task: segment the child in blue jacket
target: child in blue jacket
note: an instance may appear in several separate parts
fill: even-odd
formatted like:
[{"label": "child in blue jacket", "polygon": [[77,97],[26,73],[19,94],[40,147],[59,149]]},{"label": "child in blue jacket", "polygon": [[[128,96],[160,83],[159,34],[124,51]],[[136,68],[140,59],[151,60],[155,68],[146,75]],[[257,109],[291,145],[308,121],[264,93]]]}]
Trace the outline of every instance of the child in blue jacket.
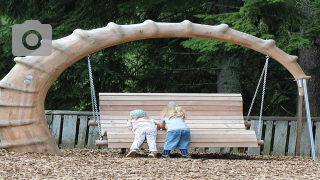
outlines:
[{"label": "child in blue jacket", "polygon": [[169,158],[169,155],[171,150],[180,149],[182,155],[181,158],[192,158],[188,155],[188,151],[190,143],[191,136],[190,135],[190,130],[186,123],[185,122],[185,110],[173,102],[169,102],[169,105],[165,108],[164,108],[162,112],[161,126],[162,130],[167,129],[166,139],[165,142],[164,147],[164,151],[162,157],[163,158]]}]

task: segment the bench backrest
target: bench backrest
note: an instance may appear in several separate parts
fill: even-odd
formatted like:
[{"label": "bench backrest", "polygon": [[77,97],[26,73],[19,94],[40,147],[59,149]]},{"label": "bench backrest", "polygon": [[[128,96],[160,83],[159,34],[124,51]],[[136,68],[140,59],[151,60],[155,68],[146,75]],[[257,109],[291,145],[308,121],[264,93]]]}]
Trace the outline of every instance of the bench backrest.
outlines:
[{"label": "bench backrest", "polygon": [[215,93],[210,94],[184,93],[99,93],[100,107],[100,114],[101,126],[103,130],[112,129],[121,129],[126,128],[127,118],[128,120],[130,111],[137,109],[144,109],[152,119],[160,120],[161,111],[168,105],[168,102],[173,101],[178,105],[182,107],[186,110],[186,122],[192,131],[192,129],[201,130],[199,129],[208,130],[212,129],[231,130],[231,129],[238,130],[244,130],[245,128],[243,117],[242,98],[241,94],[219,94]]}]

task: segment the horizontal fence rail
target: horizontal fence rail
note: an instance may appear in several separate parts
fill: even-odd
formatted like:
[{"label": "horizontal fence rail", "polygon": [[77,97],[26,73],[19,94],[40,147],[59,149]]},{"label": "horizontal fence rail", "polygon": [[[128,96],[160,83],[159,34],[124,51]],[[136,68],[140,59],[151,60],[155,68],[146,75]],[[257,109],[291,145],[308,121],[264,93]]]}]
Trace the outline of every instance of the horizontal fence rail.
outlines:
[{"label": "horizontal fence rail", "polygon": [[[95,146],[95,140],[99,140],[99,135],[98,126],[88,126],[88,121],[93,119],[93,113],[89,111],[74,111],[52,110],[46,110],[45,112],[48,125],[54,139],[61,149],[82,149],[86,148],[89,149],[108,148],[105,146]],[[297,139],[297,117],[270,117],[264,116],[262,119],[263,123],[261,123],[261,139],[264,140],[264,145],[256,148],[202,148],[204,147],[190,149],[192,150],[218,152],[224,152],[241,153],[252,154],[275,155],[282,155],[291,156],[295,155]],[[306,118],[302,118],[302,123],[301,135],[300,154],[302,156],[311,156],[311,149],[310,140]],[[312,117],[316,156],[320,156],[320,117]],[[251,122],[251,126],[249,129],[254,130],[258,133],[259,117],[253,116],[248,118]]]}]

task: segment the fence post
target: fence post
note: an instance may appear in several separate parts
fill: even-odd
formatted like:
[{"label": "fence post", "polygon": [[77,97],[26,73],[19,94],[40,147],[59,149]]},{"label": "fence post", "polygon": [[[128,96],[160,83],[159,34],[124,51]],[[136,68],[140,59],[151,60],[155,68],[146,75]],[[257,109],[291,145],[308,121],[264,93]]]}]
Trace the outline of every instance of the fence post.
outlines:
[{"label": "fence post", "polygon": [[316,156],[320,156],[320,122],[316,122],[315,138],[315,150]]},{"label": "fence post", "polygon": [[97,149],[100,147],[95,145],[95,141],[99,139],[99,131],[98,126],[90,126],[89,128],[89,132],[88,141],[87,148],[92,149]]},{"label": "fence post", "polygon": [[52,134],[53,138],[58,145],[59,146],[60,133],[61,123],[61,115],[53,115],[52,130]]},{"label": "fence post", "polygon": [[273,155],[286,155],[286,143],[287,137],[288,121],[276,121],[274,140],[273,149]]},{"label": "fence post", "polygon": [[297,132],[298,122],[296,121],[291,121],[290,124],[290,132],[289,136],[288,149],[288,154],[286,155],[293,156],[296,154],[296,148],[295,148],[297,144]]},{"label": "fence post", "polygon": [[[257,146],[259,147],[249,147],[248,150],[248,154],[260,155],[261,147],[262,146]],[[251,120],[251,123],[250,130],[255,130],[256,134],[258,134],[259,122],[258,120]],[[262,129],[263,123],[261,123],[261,132],[263,132]]]},{"label": "fence post", "polygon": [[77,148],[81,149],[85,148],[86,137],[87,133],[88,123],[88,116],[80,116],[79,129],[78,137]]},{"label": "fence post", "polygon": [[270,143],[272,143],[273,127],[273,120],[269,120],[267,121],[266,122],[266,127],[264,141],[263,151],[263,155],[270,155],[271,148],[272,144]]},{"label": "fence post", "polygon": [[208,151],[211,152],[220,152],[220,147],[218,148],[209,148]]},{"label": "fence post", "polygon": [[300,156],[310,156],[311,147],[309,134],[308,125],[307,121],[305,119],[302,123],[301,136],[301,143],[300,152]]},{"label": "fence post", "polygon": [[62,137],[61,148],[66,149],[73,149],[75,146],[76,128],[77,119],[77,115],[64,115],[63,125],[62,129],[63,127]]},{"label": "fence post", "polygon": [[52,124],[53,118],[51,114],[49,115],[45,115],[46,120],[48,125],[48,127],[51,133],[52,133]]}]

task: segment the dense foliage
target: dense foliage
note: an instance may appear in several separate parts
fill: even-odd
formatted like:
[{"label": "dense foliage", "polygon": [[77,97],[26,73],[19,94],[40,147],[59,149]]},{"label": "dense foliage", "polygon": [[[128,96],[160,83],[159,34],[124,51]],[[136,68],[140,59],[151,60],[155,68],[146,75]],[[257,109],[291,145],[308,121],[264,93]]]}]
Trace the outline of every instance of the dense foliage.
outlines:
[{"label": "dense foliage", "polygon": [[[308,22],[303,13],[303,5],[295,0],[229,0],[225,1],[213,0],[202,0],[192,1],[178,0],[174,1],[162,0],[145,1],[137,0],[103,0],[89,1],[51,0],[47,1],[35,0],[1,0],[0,12],[1,24],[0,35],[1,39],[0,44],[1,51],[0,78],[4,77],[14,65],[11,49],[11,28],[13,24],[22,24],[25,20],[36,19],[45,24],[50,24],[53,29],[53,39],[58,39],[70,35],[74,29],[92,29],[106,26],[108,22],[114,22],[120,24],[129,24],[140,23],[148,19],[158,22],[180,22],[187,19],[195,23],[214,25],[227,24],[233,29],[247,33],[263,39],[273,39],[277,41],[277,46],[287,53],[297,55],[299,49],[312,46],[312,40],[319,32],[320,28]],[[238,93],[242,93],[244,100],[244,115],[248,110],[265,61],[265,56],[252,50],[233,44],[206,39],[167,38],[163,39],[147,39],[114,46],[95,53],[90,56],[96,93],[101,92],[163,92],[214,93],[219,91]],[[80,110],[91,110],[90,89],[88,75],[87,59],[84,58],[71,66],[59,76],[50,89],[47,95],[45,105],[47,109]],[[292,76],[284,67],[274,60],[270,60],[264,111],[264,115],[296,115],[296,85]],[[221,74],[224,69],[232,70],[232,77],[221,80]],[[260,104],[259,95],[253,110],[253,115],[258,115]],[[300,27],[302,23],[307,25],[307,33],[303,36],[300,32]],[[319,6],[319,1],[314,1],[311,5]]]}]

